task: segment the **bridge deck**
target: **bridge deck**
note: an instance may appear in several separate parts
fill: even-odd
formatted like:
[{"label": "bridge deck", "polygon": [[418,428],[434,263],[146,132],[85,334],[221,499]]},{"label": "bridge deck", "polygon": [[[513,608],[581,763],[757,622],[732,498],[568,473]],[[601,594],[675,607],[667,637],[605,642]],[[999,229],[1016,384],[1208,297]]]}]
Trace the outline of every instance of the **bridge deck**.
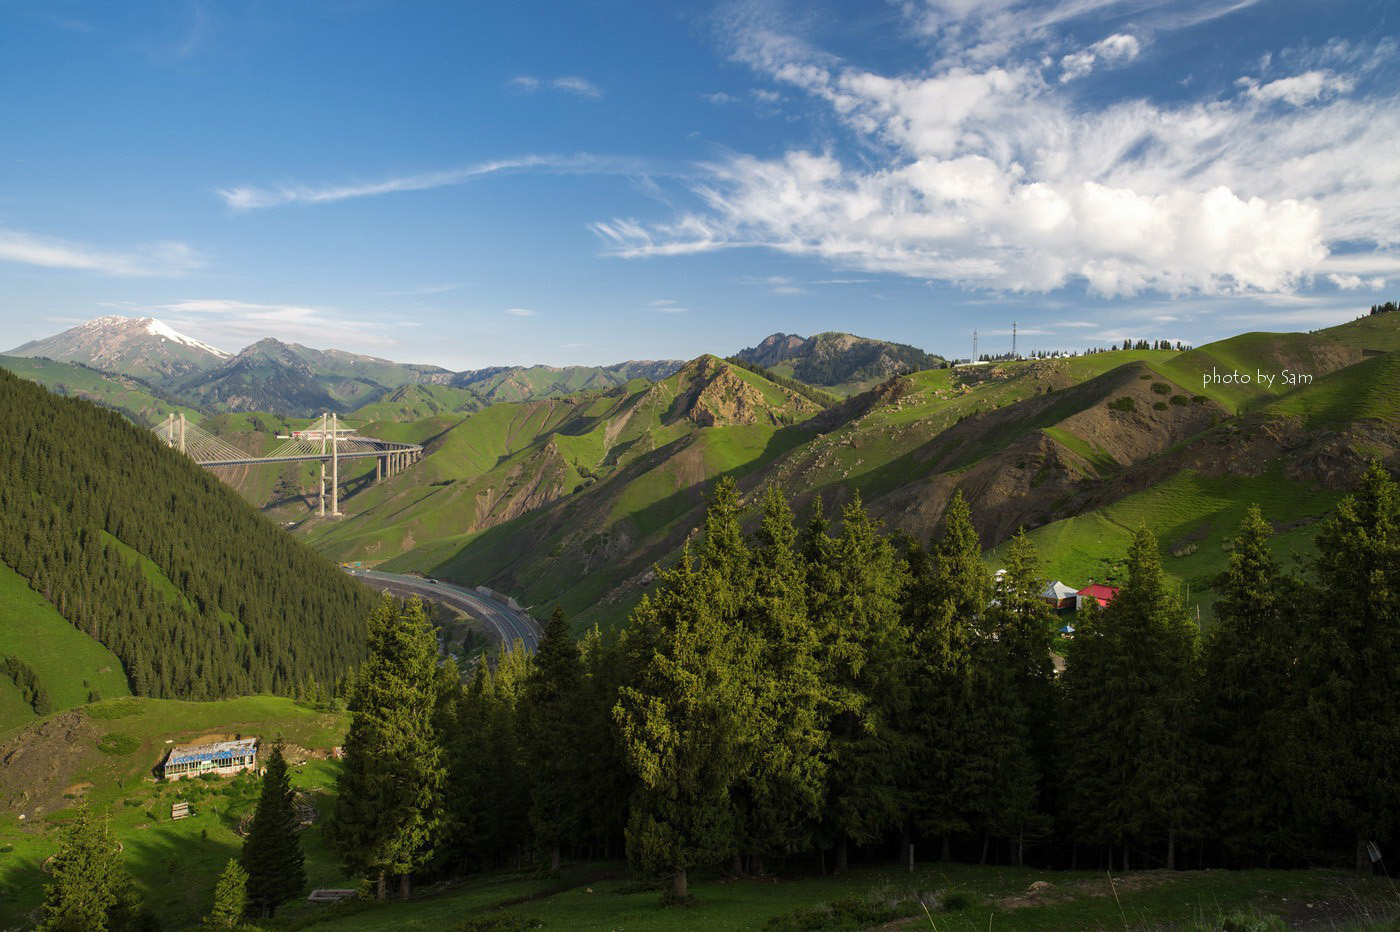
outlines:
[{"label": "bridge deck", "polygon": [[[324,454],[317,454],[277,457],[251,457],[239,459],[205,460],[194,460],[198,465],[207,467],[266,464],[270,463],[331,461],[333,455],[328,452]],[[392,453],[421,452],[422,446],[401,446],[372,451],[352,452],[339,452],[335,458],[342,460],[357,458],[377,457]]]}]

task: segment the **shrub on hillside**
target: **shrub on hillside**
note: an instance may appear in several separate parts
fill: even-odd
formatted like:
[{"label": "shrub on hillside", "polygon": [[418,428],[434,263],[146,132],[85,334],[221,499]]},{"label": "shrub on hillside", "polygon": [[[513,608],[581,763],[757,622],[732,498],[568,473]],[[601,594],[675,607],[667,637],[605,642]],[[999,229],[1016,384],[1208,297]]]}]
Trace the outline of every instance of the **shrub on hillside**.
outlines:
[{"label": "shrub on hillside", "polygon": [[1135,400],[1129,396],[1122,396],[1117,399],[1107,404],[1110,409],[1124,412],[1131,412],[1135,410],[1136,406]]},{"label": "shrub on hillside", "polygon": [[1171,387],[1168,383],[1160,382],[1153,382],[1151,388],[1154,393],[1165,395],[1171,393]]},{"label": "shrub on hillside", "polygon": [[1183,406],[1188,404],[1189,399],[1184,394],[1173,394],[1169,400],[1171,404]]},{"label": "shrub on hillside", "polygon": [[132,753],[139,749],[141,741],[133,736],[120,733],[106,733],[98,742],[97,747],[105,753],[115,755],[124,755]]},{"label": "shrub on hillside", "polygon": [[849,895],[821,905],[796,907],[789,912],[769,919],[762,928],[767,932],[831,932],[866,929],[919,914],[922,909],[917,900],[872,894],[867,896]]}]

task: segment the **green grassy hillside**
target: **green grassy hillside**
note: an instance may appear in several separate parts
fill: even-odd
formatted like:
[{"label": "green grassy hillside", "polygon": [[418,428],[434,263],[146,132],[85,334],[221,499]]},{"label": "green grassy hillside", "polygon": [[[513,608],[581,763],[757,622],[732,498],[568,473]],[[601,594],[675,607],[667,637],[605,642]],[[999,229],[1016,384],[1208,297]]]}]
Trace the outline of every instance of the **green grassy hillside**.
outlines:
[{"label": "green grassy hillside", "polygon": [[[122,665],[116,656],[98,641],[73,627],[53,606],[37,593],[10,567],[0,563],[0,654],[18,657],[33,669],[49,693],[55,710],[67,709],[87,703],[91,694],[106,698],[130,695]],[[0,735],[35,718],[32,709],[22,703],[17,706],[9,698],[14,685],[0,673]]]},{"label": "green grassy hillside", "polygon": [[379,400],[359,407],[353,413],[353,419],[359,421],[384,422],[411,422],[454,412],[476,410],[484,405],[481,396],[467,388],[434,384],[413,384],[400,387]]},{"label": "green grassy hillside", "polygon": [[0,435],[0,465],[9,480],[0,487],[0,559],[76,628],[90,633],[120,659],[134,693],[172,698],[214,698],[248,692],[289,692],[302,680],[335,681],[363,650],[360,627],[373,601],[371,593],[263,518],[215,478],[141,428],[85,401],[57,397],[6,372],[0,372],[0,416],[11,428]]},{"label": "green grassy hillside", "polygon": [[[228,859],[237,856],[242,843],[234,828],[256,803],[256,784],[246,779],[189,780],[156,785],[149,775],[171,744],[209,736],[255,735],[270,739],[280,735],[287,743],[320,755],[341,742],[347,723],[342,713],[316,710],[279,698],[261,696],[202,703],[126,698],[55,715],[20,734],[0,738],[0,755],[19,749],[0,774],[0,928],[29,927],[47,878],[39,865],[57,849],[59,829],[79,799],[109,815],[140,895],[171,928],[193,926],[211,907],[213,885]],[[323,842],[319,823],[301,835],[312,886],[345,886],[347,879]],[[293,785],[309,794],[322,813],[328,812],[335,771],[332,761],[313,759],[292,769]],[[170,820],[171,804],[180,799],[191,802],[194,816],[180,821]],[[303,758],[301,750],[292,750],[293,759]]]},{"label": "green grassy hillside", "polygon": [[76,363],[53,361],[49,359],[0,356],[0,366],[25,379],[39,383],[58,395],[77,397],[120,411],[138,423],[149,425],[158,424],[171,414],[184,414],[188,419],[197,423],[203,418],[199,409],[179,403],[159,389],[134,377],[101,372]]},{"label": "green grassy hillside", "polygon": [[1376,928],[1397,910],[1393,892],[1382,877],[1359,879],[1337,871],[1154,871],[1112,876],[1092,871],[1055,871],[919,861],[913,870],[894,864],[858,867],[841,876],[791,872],[750,881],[711,876],[691,885],[696,904],[687,910],[662,907],[655,886],[629,878],[624,864],[569,864],[555,879],[499,870],[452,885],[440,893],[404,904],[352,904],[301,920],[313,928],[356,930],[416,930],[513,928],[506,922],[537,922],[550,929],[604,930],[927,929],[939,932],[982,932],[993,930],[1174,929],[1278,929],[1285,920],[1299,928],[1355,929]]},{"label": "green grassy hillside", "polygon": [[[529,403],[496,405],[471,415],[427,441],[427,456],[409,471],[347,499],[354,517],[337,522],[319,522],[309,532],[314,545],[338,559],[394,559],[394,567],[429,568],[455,557],[453,551],[503,523],[574,496],[609,503],[599,514],[606,527],[628,519],[630,537],[653,533],[687,510],[664,502],[677,492],[761,456],[775,456],[774,435],[818,412],[818,405],[749,371],[711,357],[702,357],[660,383],[635,380],[615,389]],[[499,566],[515,559],[499,556]],[[607,485],[606,497],[594,492]]]},{"label": "green grassy hillside", "polygon": [[[1185,470],[1148,489],[1091,512],[1045,525],[1029,533],[1046,561],[1046,574],[1079,589],[1092,581],[1122,582],[1122,561],[1134,532],[1143,524],[1154,530],[1161,542],[1165,571],[1181,588],[1181,593],[1209,614],[1213,597],[1208,585],[1228,562],[1227,542],[1232,539],[1248,505],[1258,504],[1277,531],[1272,547],[1285,568],[1302,569],[1301,558],[1310,552],[1319,521],[1331,511],[1341,494],[1287,480],[1277,473],[1256,477],[1204,477]],[[1005,546],[993,549],[987,556],[995,568]]]},{"label": "green grassy hillside", "polygon": [[[1400,462],[1400,362],[1383,348],[1400,344],[1400,315],[1362,320],[1310,334],[1246,334],[1188,351],[1135,350],[924,371],[894,378],[788,427],[782,417],[744,424],[731,417],[697,431],[705,416],[675,417],[675,408],[693,409],[688,369],[665,382],[569,396],[547,403],[493,406],[452,424],[437,416],[425,462],[385,486],[355,494],[352,519],[311,529],[313,544],[336,558],[366,559],[502,589],[543,610],[557,599],[585,622],[618,620],[647,583],[652,565],[670,558],[679,542],[675,530],[695,520],[709,482],[722,473],[740,477],[746,490],[776,481],[803,506],[819,494],[830,509],[856,491],[887,526],[924,539],[938,531],[946,503],[956,489],[968,497],[985,544],[994,548],[1020,527],[1035,528],[1055,571],[1077,582],[1119,557],[1127,532],[1146,519],[1170,549],[1195,549],[1169,561],[1174,576],[1197,591],[1225,564],[1220,542],[1250,501],[1258,499],[1286,529],[1277,542],[1282,553],[1293,553],[1310,539],[1310,520],[1325,512],[1370,455]],[[1201,376],[1210,369],[1276,373],[1275,385],[1207,385]],[[733,376],[767,406],[786,404],[780,388],[752,371],[736,370]],[[1282,370],[1316,373],[1311,384],[1284,385]]]},{"label": "green grassy hillside", "polygon": [[1295,416],[1300,418],[1305,429],[1337,428],[1362,419],[1394,419],[1400,410],[1400,354],[1389,353],[1367,359],[1357,364],[1321,377],[1312,384],[1298,387],[1269,404],[1263,410],[1269,414],[1279,416]]}]

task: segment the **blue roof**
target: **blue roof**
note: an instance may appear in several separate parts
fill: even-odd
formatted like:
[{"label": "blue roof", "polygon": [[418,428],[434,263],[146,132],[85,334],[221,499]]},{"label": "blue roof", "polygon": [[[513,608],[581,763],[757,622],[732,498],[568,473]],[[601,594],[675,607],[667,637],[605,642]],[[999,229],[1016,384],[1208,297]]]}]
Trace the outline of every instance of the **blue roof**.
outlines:
[{"label": "blue roof", "polygon": [[246,755],[255,752],[257,738],[202,746],[180,747],[173,748],[166,764],[178,764],[227,759]]}]

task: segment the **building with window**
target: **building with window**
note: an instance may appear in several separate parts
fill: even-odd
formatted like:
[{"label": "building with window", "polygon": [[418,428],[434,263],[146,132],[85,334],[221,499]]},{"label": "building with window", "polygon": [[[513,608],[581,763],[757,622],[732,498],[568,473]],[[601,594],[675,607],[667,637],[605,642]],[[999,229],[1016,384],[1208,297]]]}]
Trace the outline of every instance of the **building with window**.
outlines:
[{"label": "building with window", "polygon": [[256,737],[198,745],[175,746],[171,749],[159,768],[162,777],[168,779],[178,779],[210,773],[225,775],[256,769],[258,741]]}]

